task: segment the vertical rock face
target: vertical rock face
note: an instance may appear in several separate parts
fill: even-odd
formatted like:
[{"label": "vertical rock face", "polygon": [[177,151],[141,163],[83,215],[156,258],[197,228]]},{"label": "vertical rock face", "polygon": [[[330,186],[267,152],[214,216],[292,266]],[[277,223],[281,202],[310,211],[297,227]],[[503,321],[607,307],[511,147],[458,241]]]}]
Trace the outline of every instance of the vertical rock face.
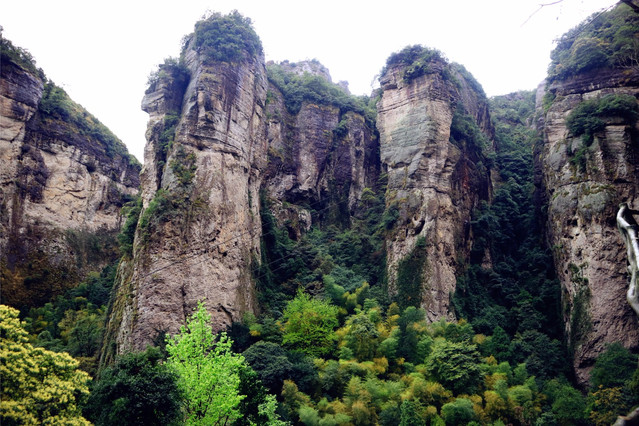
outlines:
[{"label": "vertical rock face", "polygon": [[[428,65],[430,72],[413,79],[406,78],[408,68],[402,64],[390,66],[380,80],[383,93],[378,105],[377,125],[380,135],[381,162],[388,175],[387,212],[393,212],[396,219],[386,239],[389,292],[402,294],[405,279],[402,275],[418,274],[420,301],[411,300],[408,304],[419,305],[425,308],[429,319],[450,318],[449,297],[454,290],[459,266],[458,259],[467,257],[470,241],[469,229],[471,211],[482,198],[487,199],[489,195],[490,181],[485,169],[479,163],[483,157],[479,149],[463,138],[451,139],[451,128],[454,124],[455,114],[463,112],[490,136],[491,131],[486,102],[468,88],[468,83],[460,73],[451,78],[451,66],[440,59],[433,59]],[[416,249],[422,253],[418,257],[419,269],[402,273],[402,262],[416,255]]]},{"label": "vertical rock face", "polygon": [[165,69],[147,91],[142,106],[150,115],[142,181],[144,208],[139,220],[133,257],[121,268],[116,297],[113,304],[107,339],[116,342],[116,351],[142,349],[154,340],[160,332],[176,333],[199,300],[203,300],[216,325],[221,328],[241,318],[242,313],[255,310],[254,286],[251,275],[251,262],[259,257],[260,225],[258,197],[267,152],[264,113],[267,85],[264,61],[262,55],[248,56],[234,63],[214,61],[197,52],[191,43],[185,53],[191,81],[184,79],[184,71],[174,67]]},{"label": "vertical rock face", "polygon": [[[348,224],[349,217],[356,212],[358,202],[364,189],[375,187],[379,176],[379,147],[376,131],[361,113],[350,111],[342,111],[335,105],[303,102],[299,111],[293,114],[287,109],[285,97],[272,83],[269,88],[270,94],[267,110],[267,130],[269,150],[268,165],[264,186],[269,196],[274,202],[275,213],[279,222],[293,223],[289,230],[294,235],[311,226],[311,216],[309,211],[295,205],[304,204],[319,212],[319,220],[327,219],[333,223]],[[306,72],[316,66],[318,75],[330,82],[328,71],[318,63],[313,62],[309,65],[287,63],[285,69],[288,73],[302,68]],[[283,208],[282,202],[288,203],[291,207]]]},{"label": "vertical rock face", "polygon": [[604,350],[606,344],[617,341],[634,350],[639,349],[639,321],[626,301],[625,295],[628,285],[624,244],[616,228],[615,217],[620,203],[625,202],[633,209],[639,209],[639,129],[634,120],[629,120],[621,110],[588,115],[589,119],[597,118],[601,122],[590,135],[575,135],[567,125],[587,105],[601,106],[604,100],[621,99],[632,104],[639,95],[639,74],[634,70],[609,70],[587,75],[583,75],[551,85],[547,88],[547,99],[553,99],[545,114],[543,126],[544,142],[537,157],[548,202],[548,233],[562,287],[563,312],[567,338],[574,351],[574,364],[579,381],[585,384],[596,356]]},{"label": "vertical rock face", "polygon": [[78,283],[88,271],[100,268],[117,257],[117,246],[114,238],[120,227],[120,207],[137,193],[139,166],[126,152],[124,145],[80,106],[72,102],[62,90],[44,81],[45,77],[32,63],[22,63],[3,54],[0,81],[0,245],[2,276],[2,302],[15,305],[44,303],[56,294]]}]

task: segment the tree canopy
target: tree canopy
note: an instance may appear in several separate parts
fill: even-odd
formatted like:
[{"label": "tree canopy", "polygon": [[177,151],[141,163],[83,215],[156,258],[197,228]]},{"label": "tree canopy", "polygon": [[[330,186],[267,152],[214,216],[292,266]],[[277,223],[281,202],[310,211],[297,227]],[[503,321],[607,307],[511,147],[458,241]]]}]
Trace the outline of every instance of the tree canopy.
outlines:
[{"label": "tree canopy", "polygon": [[28,334],[19,318],[19,311],[5,305],[0,305],[0,371],[2,382],[0,413],[3,425],[33,425],[46,423],[53,424],[86,425],[90,424],[81,414],[80,408],[89,393],[88,385],[91,380],[87,373],[78,370],[79,363],[67,353],[58,353],[34,346],[28,342]]},{"label": "tree canopy", "polygon": [[167,338],[166,349],[169,355],[167,364],[178,376],[178,386],[184,394],[186,417],[186,425],[224,425],[238,418],[240,414],[238,407],[244,396],[239,394],[240,377],[239,371],[244,362],[244,356],[231,352],[232,343],[223,332],[216,339],[212,329],[211,317],[203,303],[199,301],[197,309],[189,318],[178,334]]}]

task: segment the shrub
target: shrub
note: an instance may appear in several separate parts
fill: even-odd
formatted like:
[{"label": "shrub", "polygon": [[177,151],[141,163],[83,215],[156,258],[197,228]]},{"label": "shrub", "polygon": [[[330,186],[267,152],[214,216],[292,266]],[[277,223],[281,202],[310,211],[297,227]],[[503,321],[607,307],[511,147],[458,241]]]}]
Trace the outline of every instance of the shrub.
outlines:
[{"label": "shrub", "polygon": [[118,359],[115,365],[104,370],[92,391],[86,409],[87,417],[98,425],[133,425],[137,424],[156,425],[176,424],[180,416],[180,396],[177,384],[177,377],[162,361],[161,351],[157,348],[149,347],[145,352],[137,353],[129,353]]},{"label": "shrub", "polygon": [[628,349],[622,346],[618,341],[609,345],[603,353],[598,356],[591,374],[591,384],[594,390],[602,386],[605,388],[620,387],[624,385],[632,377],[632,373],[637,369],[637,356],[632,354]]},{"label": "shrub", "polygon": [[[301,75],[288,71],[280,64],[269,64],[267,68],[268,80],[282,92],[287,110],[292,114],[297,114],[300,110],[303,102],[310,102],[322,105],[333,105],[339,108],[342,114],[348,111],[352,111],[362,114],[371,124],[375,119],[376,110],[374,106],[369,105],[369,98],[365,96],[352,96],[341,87],[328,81],[324,77],[307,73]],[[337,137],[345,136],[347,129],[344,123],[340,122],[335,131]]]},{"label": "shrub", "polygon": [[338,326],[337,314],[339,309],[327,302],[317,299],[313,299],[308,295],[300,291],[295,298],[288,303],[283,315],[284,325],[283,343],[294,349],[313,356],[320,356],[331,353],[335,339],[334,329]]},{"label": "shrub", "polygon": [[129,202],[122,210],[122,214],[127,218],[121,232],[117,237],[121,253],[124,255],[131,257],[133,253],[133,245],[139,217],[142,209],[142,202],[141,197],[137,197],[136,200]]},{"label": "shrub", "polygon": [[575,136],[581,136],[586,145],[590,145],[594,138],[594,134],[605,129],[606,123],[605,118],[616,117],[620,117],[624,119],[628,125],[634,126],[639,116],[639,107],[635,98],[630,95],[609,94],[597,99],[585,101],[579,104],[568,116],[566,120],[566,126],[571,133]]},{"label": "shrub", "polygon": [[252,57],[258,54],[262,54],[262,46],[259,37],[254,30],[250,18],[244,17],[236,10],[227,15],[216,13],[205,19],[196,23],[194,36],[196,49],[206,57],[214,61],[231,62],[236,62],[247,57]]},{"label": "shrub", "polygon": [[419,45],[412,45],[390,55],[383,70],[379,74],[384,75],[389,68],[393,66],[400,65],[405,67],[403,77],[406,81],[410,81],[423,75],[435,72],[431,65],[433,61],[447,62],[442,53],[438,50],[429,48]]},{"label": "shrub", "polygon": [[639,15],[630,11],[627,5],[620,5],[608,12],[595,14],[562,36],[557,42],[557,46],[551,54],[551,63],[549,67],[548,76],[549,81],[563,80],[582,73],[608,67],[617,68],[636,66],[639,59],[639,44],[637,40]]}]

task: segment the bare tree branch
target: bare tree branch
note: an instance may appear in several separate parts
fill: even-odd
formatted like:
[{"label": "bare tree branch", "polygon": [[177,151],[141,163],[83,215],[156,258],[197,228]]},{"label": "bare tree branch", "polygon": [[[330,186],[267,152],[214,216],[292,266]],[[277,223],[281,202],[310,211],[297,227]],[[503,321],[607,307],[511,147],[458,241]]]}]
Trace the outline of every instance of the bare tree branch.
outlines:
[{"label": "bare tree branch", "polygon": [[558,4],[564,1],[565,0],[556,0],[556,1],[549,3],[539,4],[539,8],[536,10],[523,22],[521,26],[523,27],[530,19],[546,6],[550,6]]},{"label": "bare tree branch", "polygon": [[635,4],[634,4],[632,0],[619,0],[622,2],[626,4],[634,10],[634,12],[639,13],[639,6]]}]

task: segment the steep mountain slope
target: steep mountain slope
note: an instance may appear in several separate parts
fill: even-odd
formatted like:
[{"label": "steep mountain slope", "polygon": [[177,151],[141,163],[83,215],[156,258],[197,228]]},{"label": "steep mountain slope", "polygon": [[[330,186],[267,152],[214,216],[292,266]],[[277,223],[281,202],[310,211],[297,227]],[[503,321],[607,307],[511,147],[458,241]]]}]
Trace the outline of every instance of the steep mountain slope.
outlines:
[{"label": "steep mountain slope", "polygon": [[[297,63],[269,64],[269,102],[267,108],[267,133],[269,149],[268,165],[264,186],[277,216],[283,215],[280,222],[284,222],[292,214],[302,221],[302,229],[308,230],[311,225],[311,213],[309,208],[317,212],[315,219],[348,227],[350,216],[356,213],[358,201],[365,188],[376,188],[379,175],[379,144],[372,110],[363,100],[350,96],[341,88],[333,84],[328,71],[317,62],[306,61]],[[282,202],[293,206],[286,212],[281,210]],[[290,229],[296,235],[300,230]]]},{"label": "steep mountain slope", "polygon": [[553,250],[557,272],[561,280],[564,323],[569,345],[574,352],[574,365],[579,380],[585,383],[596,356],[604,350],[606,344],[617,341],[636,351],[639,347],[639,322],[624,298],[628,283],[624,248],[615,225],[615,215],[620,203],[625,202],[632,208],[639,208],[639,143],[637,121],[639,110],[639,71],[633,59],[636,55],[626,38],[638,37],[639,17],[623,5],[591,22],[583,24],[563,37],[553,55],[555,61],[550,71],[544,97],[538,106],[543,112],[543,130],[544,142],[539,151],[537,158],[548,203],[548,237]]},{"label": "steep mountain slope", "polygon": [[[261,225],[257,200],[266,158],[265,105],[267,88],[265,67],[259,40],[253,31],[247,35],[239,32],[219,33],[215,26],[208,26],[214,19],[199,22],[184,49],[184,66],[166,63],[151,84],[143,101],[143,109],[150,114],[145,153],[146,162],[141,178],[143,205],[137,228],[132,256],[121,263],[108,326],[108,339],[115,344],[118,352],[142,349],[162,332],[176,333],[199,300],[204,300],[216,326],[221,328],[255,310],[255,291],[251,275],[251,262],[259,257]],[[209,46],[221,37],[228,43],[223,57]],[[239,13],[225,18],[238,25],[236,29],[246,28]],[[114,355],[110,348],[107,357]]]},{"label": "steep mountain slope", "polygon": [[0,237],[2,302],[20,307],[42,304],[65,289],[75,286],[91,270],[98,270],[117,259],[118,253],[115,237],[121,225],[120,208],[137,193],[140,166],[116,137],[94,117],[70,99],[63,90],[49,81],[27,53],[2,38],[1,43],[0,108]]},{"label": "steep mountain slope", "polygon": [[492,125],[489,118],[487,102],[482,90],[471,77],[460,68],[448,64],[437,52],[414,45],[390,57],[381,78],[382,95],[378,105],[378,127],[380,134],[380,149],[382,167],[388,175],[388,187],[386,195],[387,211],[393,212],[395,222],[388,225],[389,231],[386,238],[389,292],[398,295],[401,304],[425,307],[429,321],[453,317],[449,304],[463,260],[467,257],[472,239],[469,228],[471,211],[478,206],[480,200],[488,200],[491,192],[490,167],[484,155],[492,149]]}]

